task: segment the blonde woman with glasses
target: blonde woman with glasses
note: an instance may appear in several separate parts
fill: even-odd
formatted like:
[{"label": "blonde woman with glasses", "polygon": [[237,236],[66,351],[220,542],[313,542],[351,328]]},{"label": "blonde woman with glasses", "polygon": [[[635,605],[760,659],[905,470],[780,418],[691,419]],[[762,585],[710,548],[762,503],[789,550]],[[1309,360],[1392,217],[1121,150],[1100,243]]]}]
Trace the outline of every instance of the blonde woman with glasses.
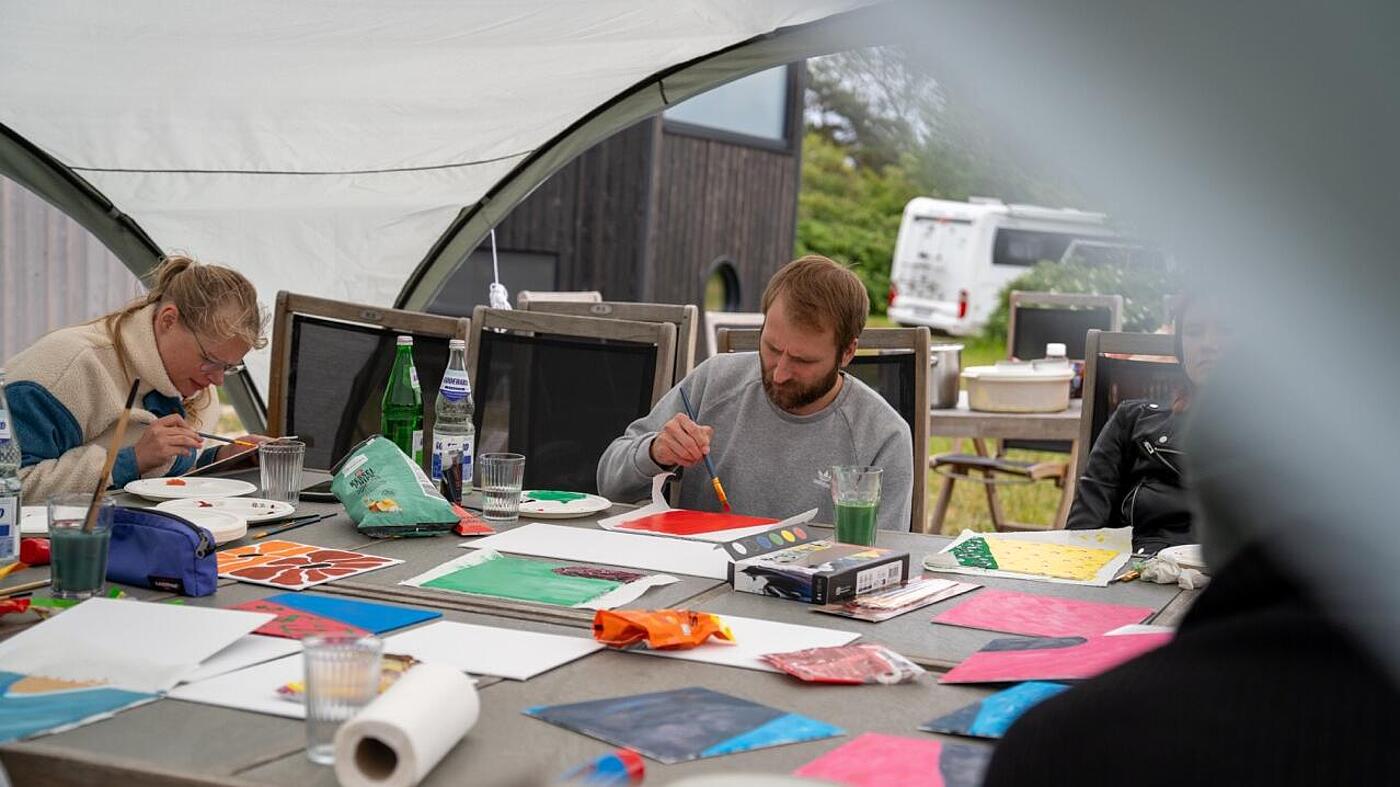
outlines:
[{"label": "blonde woman with glasses", "polygon": [[[198,431],[209,431],[219,415],[213,387],[223,384],[225,375],[239,369],[247,352],[265,346],[266,315],[249,280],[230,268],[199,263],[186,256],[169,256],[151,273],[152,286],[146,296],[107,316],[50,333],[8,362],[6,394],[23,453],[20,472],[25,498],[38,501],[60,492],[89,490],[98,482],[111,434],[133,380],[140,379],[135,408],[113,471],[112,486],[119,487],[135,479],[178,475],[244,449],[233,445],[204,449]],[[263,436],[244,436],[243,441],[263,442]]]}]

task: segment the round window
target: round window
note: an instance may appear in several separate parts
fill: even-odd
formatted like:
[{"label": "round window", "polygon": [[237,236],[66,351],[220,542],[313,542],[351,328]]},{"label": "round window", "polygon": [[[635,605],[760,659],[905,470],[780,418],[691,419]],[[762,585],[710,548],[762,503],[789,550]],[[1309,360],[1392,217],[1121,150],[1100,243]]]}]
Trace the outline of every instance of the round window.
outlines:
[{"label": "round window", "polygon": [[741,304],[740,283],[736,268],[728,258],[720,258],[710,265],[705,281],[704,292],[704,310],[709,311],[739,311]]}]

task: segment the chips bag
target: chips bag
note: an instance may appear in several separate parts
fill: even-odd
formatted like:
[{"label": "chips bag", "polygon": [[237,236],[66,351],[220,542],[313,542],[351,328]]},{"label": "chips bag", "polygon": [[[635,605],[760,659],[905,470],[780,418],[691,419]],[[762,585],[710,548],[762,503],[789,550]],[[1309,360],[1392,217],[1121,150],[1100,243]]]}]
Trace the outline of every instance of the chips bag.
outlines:
[{"label": "chips bag", "polygon": [[594,636],[597,641],[614,648],[644,647],[652,650],[675,649],[690,649],[702,644],[712,636],[721,641],[733,642],[734,638],[730,630],[717,615],[680,610],[598,610],[595,615],[593,626]]},{"label": "chips bag", "polygon": [[815,648],[784,653],[765,654],[762,658],[773,666],[803,681],[838,684],[894,684],[914,681],[924,670],[901,655],[885,647],[873,644],[852,644],[847,646]]},{"label": "chips bag", "polygon": [[360,532],[372,537],[426,536],[448,531],[458,524],[460,517],[419,466],[396,445],[383,436],[375,435],[356,446],[334,469],[332,492],[345,507]]}]

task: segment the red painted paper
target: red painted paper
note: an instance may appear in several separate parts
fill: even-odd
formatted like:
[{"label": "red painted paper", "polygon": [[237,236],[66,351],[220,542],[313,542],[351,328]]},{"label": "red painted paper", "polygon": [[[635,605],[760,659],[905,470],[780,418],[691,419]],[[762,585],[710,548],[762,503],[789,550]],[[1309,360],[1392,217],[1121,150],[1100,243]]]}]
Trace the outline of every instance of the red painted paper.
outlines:
[{"label": "red painted paper", "polygon": [[995,640],[944,675],[939,683],[1002,683],[1032,680],[1070,680],[1090,678],[1168,643],[1171,634],[1134,634],[1109,636]]},{"label": "red painted paper", "polygon": [[1142,623],[1154,612],[1152,608],[1083,601],[996,589],[984,589],[956,606],[933,618],[932,622],[1036,637],[1098,636],[1125,625]]},{"label": "red painted paper", "polygon": [[382,557],[347,550],[329,549],[289,541],[273,540],[218,552],[218,571],[220,576],[296,591],[318,584],[401,563],[401,560]]},{"label": "red painted paper", "polygon": [[661,533],[671,535],[686,536],[726,530],[776,524],[779,520],[730,514],[675,509],[642,517],[617,525],[618,529]]},{"label": "red painted paper", "polygon": [[832,750],[794,771],[794,775],[854,787],[973,787],[980,782],[990,750],[963,744],[948,744],[935,740],[924,740],[872,733],[865,733],[846,744]]},{"label": "red painted paper", "polygon": [[259,599],[235,605],[229,609],[275,614],[277,617],[257,629],[253,633],[270,636],[298,639],[306,636],[324,634],[343,634],[355,636],[363,636],[371,633],[357,627],[326,617],[313,614],[265,600]]}]

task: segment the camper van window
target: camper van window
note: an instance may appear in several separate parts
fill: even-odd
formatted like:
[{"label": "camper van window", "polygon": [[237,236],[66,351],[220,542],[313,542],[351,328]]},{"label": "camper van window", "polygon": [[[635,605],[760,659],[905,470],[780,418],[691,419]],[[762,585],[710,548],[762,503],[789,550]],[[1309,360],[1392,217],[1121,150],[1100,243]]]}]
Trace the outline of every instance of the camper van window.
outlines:
[{"label": "camper van window", "polygon": [[994,242],[992,260],[993,264],[1027,267],[1032,266],[1043,260],[1058,261],[1076,236],[1052,232],[998,228]]}]

